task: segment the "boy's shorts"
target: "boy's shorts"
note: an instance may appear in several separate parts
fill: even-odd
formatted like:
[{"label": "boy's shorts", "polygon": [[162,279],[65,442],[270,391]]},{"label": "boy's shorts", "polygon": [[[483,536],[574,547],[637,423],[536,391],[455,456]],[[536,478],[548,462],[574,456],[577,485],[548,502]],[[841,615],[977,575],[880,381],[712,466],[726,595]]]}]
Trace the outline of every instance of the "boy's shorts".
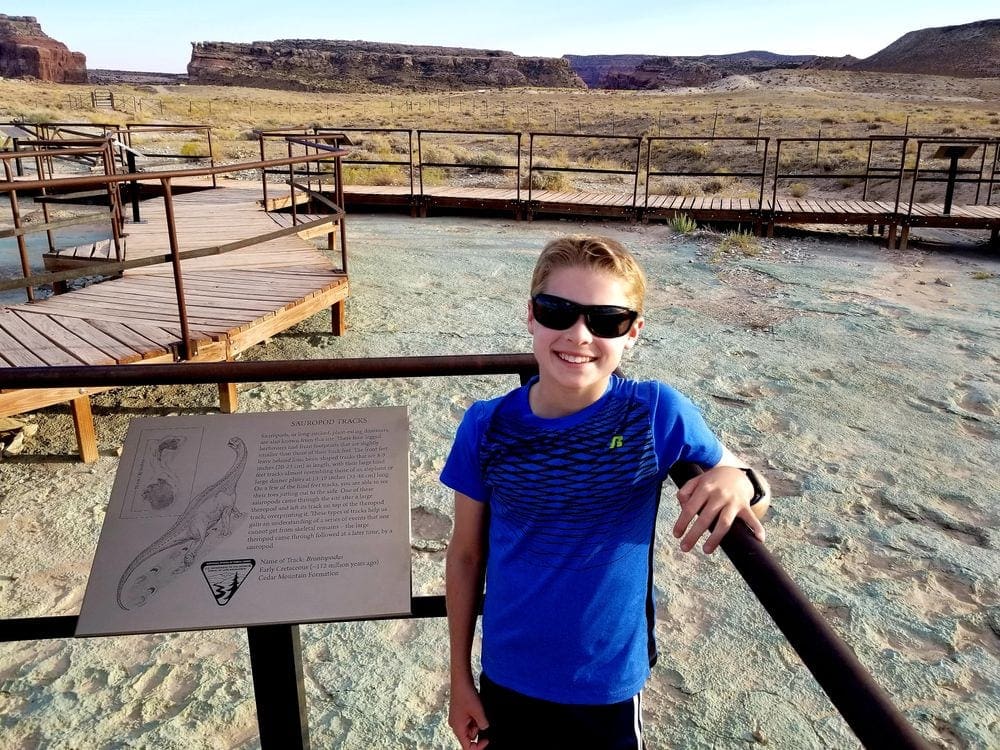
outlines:
[{"label": "boy's shorts", "polygon": [[641,693],[628,700],[609,705],[582,705],[557,703],[529,697],[496,684],[483,673],[480,678],[480,695],[489,725],[489,729],[480,733],[483,738],[489,738],[489,750],[523,750],[563,748],[586,748],[590,750],[643,750],[641,714]]}]

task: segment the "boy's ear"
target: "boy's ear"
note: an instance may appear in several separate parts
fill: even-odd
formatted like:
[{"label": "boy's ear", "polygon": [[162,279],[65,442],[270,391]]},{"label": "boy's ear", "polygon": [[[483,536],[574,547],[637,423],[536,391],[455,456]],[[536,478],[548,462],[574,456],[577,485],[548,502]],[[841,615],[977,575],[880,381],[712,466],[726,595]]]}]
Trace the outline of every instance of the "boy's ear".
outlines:
[{"label": "boy's ear", "polygon": [[528,332],[532,334],[534,333],[534,320],[531,300],[529,300],[527,304],[527,324]]},{"label": "boy's ear", "polygon": [[632,348],[636,343],[639,335],[639,331],[644,327],[644,318],[640,315],[633,324],[628,333],[626,334],[625,349]]}]

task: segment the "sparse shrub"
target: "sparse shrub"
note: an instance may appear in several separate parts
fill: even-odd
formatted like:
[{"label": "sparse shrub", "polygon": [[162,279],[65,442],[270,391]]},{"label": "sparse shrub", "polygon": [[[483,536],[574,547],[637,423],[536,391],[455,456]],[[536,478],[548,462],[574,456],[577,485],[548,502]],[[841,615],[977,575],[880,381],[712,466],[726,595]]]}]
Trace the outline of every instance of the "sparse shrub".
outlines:
[{"label": "sparse shrub", "polygon": [[356,145],[360,148],[377,155],[382,156],[388,155],[393,152],[390,140],[386,135],[379,133],[364,136]]},{"label": "sparse shrub", "polygon": [[735,117],[735,122],[743,124],[754,122],[756,118],[746,115],[740,115]]},{"label": "sparse shrub", "polygon": [[978,280],[985,280],[993,278],[997,276],[997,274],[987,271],[977,271],[972,273],[972,278]]},{"label": "sparse shrub", "polygon": [[345,165],[343,175],[344,183],[349,184],[378,185],[382,186],[401,185],[408,183],[408,179],[403,173],[403,169],[389,165],[380,165],[369,167],[354,165]]},{"label": "sparse shrub", "polygon": [[806,183],[797,182],[790,184],[789,191],[792,196],[796,198],[802,198],[809,194],[809,187]]},{"label": "sparse shrub", "polygon": [[208,151],[207,144],[195,141],[188,141],[182,145],[179,152],[181,156],[188,157],[208,157]]},{"label": "sparse shrub", "polygon": [[853,186],[856,182],[851,178],[842,177],[836,180],[838,186],[842,189],[846,189]]},{"label": "sparse shrub", "polygon": [[690,143],[682,145],[678,149],[678,154],[690,158],[701,160],[707,159],[710,153],[710,149],[708,145],[703,143]]},{"label": "sparse shrub", "polygon": [[721,180],[717,178],[712,178],[705,181],[701,184],[702,191],[707,194],[714,194],[720,192],[724,186]]},{"label": "sparse shrub", "polygon": [[425,163],[453,163],[457,161],[455,154],[450,150],[440,146],[426,145],[421,147],[420,152],[421,161]]},{"label": "sparse shrub", "polygon": [[533,171],[530,176],[530,184],[528,177],[523,178],[522,187],[526,188],[530,186],[532,190],[568,191],[574,188],[572,181],[564,172],[545,171],[543,172]]},{"label": "sparse shrub", "polygon": [[505,161],[501,156],[492,151],[482,151],[480,152],[468,152],[462,155],[458,160],[463,164],[476,167],[478,171],[490,173],[501,173],[504,171],[498,167],[505,166]]},{"label": "sparse shrub", "polygon": [[699,186],[692,181],[680,179],[682,180],[672,180],[664,183],[660,190],[652,190],[649,192],[667,195],[688,197],[701,195],[701,190]]},{"label": "sparse shrub", "polygon": [[882,126],[879,122],[868,123],[867,130],[872,131],[881,130]]},{"label": "sparse shrub", "polygon": [[745,257],[754,257],[760,254],[761,248],[760,239],[748,231],[738,230],[726,233],[721,242],[719,248],[720,253],[725,254],[739,254]]},{"label": "sparse shrub", "polygon": [[674,214],[669,221],[669,226],[675,231],[681,234],[692,234],[697,228],[697,224],[695,220],[687,214]]},{"label": "sparse shrub", "polygon": [[958,130],[952,126],[947,126],[942,129],[941,133],[947,135],[951,134],[955,134]]},{"label": "sparse shrub", "polygon": [[422,182],[424,187],[436,187],[444,185],[447,180],[447,170],[442,168],[428,167],[421,168]]}]

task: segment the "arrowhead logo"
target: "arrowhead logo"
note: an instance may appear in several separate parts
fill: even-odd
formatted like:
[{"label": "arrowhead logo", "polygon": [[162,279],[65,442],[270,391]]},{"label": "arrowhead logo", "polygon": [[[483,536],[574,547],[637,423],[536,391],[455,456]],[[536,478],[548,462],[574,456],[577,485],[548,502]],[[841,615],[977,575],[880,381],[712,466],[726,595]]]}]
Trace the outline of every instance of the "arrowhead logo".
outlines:
[{"label": "arrowhead logo", "polygon": [[232,598],[255,566],[255,559],[238,559],[234,560],[219,560],[202,562],[201,569],[204,577],[218,605],[225,606]]}]

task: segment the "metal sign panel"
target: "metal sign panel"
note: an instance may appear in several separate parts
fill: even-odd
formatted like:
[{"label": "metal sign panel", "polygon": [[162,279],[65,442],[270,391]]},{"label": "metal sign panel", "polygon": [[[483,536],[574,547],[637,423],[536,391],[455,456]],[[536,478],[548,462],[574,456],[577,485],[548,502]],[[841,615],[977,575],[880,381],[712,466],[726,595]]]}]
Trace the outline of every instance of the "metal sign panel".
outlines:
[{"label": "metal sign panel", "polygon": [[128,431],[79,618],[76,635],[116,634],[352,619],[409,613],[411,597],[408,460],[408,419],[405,407],[133,419]]}]

